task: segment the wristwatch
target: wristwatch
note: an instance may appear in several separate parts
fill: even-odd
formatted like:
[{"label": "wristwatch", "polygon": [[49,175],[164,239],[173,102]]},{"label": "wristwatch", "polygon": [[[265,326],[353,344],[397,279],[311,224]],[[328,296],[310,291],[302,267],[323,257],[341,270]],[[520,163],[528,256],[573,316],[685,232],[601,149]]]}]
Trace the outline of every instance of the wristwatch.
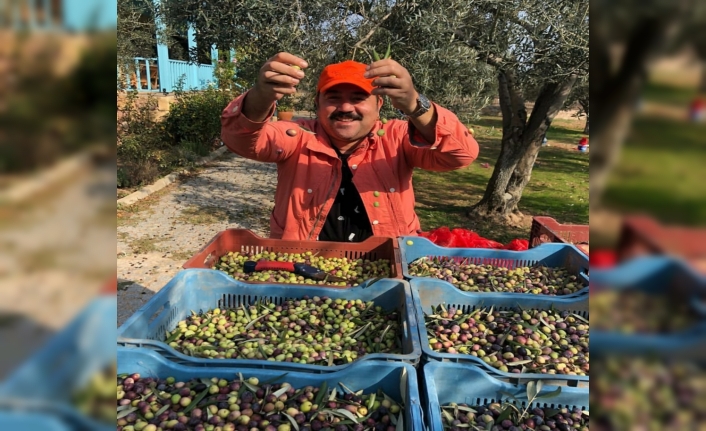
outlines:
[{"label": "wristwatch", "polygon": [[408,117],[413,118],[417,118],[421,116],[430,110],[431,106],[431,102],[424,95],[420,93],[418,96],[416,109],[412,113],[408,114]]}]

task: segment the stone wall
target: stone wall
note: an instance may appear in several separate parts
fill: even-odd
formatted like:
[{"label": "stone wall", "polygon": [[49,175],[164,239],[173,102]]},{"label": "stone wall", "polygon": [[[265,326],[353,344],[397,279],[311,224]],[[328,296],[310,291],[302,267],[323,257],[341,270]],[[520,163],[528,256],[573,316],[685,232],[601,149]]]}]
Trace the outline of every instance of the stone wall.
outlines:
[{"label": "stone wall", "polygon": [[[151,96],[157,100],[157,106],[154,111],[155,119],[159,120],[166,116],[172,103],[177,99],[172,95],[163,95],[165,94],[154,92],[156,93],[138,93],[138,97],[137,104],[146,103],[149,97]],[[117,103],[118,108],[123,107],[126,99],[126,93],[122,92],[118,92]],[[120,119],[120,111],[118,111],[118,119]]]}]

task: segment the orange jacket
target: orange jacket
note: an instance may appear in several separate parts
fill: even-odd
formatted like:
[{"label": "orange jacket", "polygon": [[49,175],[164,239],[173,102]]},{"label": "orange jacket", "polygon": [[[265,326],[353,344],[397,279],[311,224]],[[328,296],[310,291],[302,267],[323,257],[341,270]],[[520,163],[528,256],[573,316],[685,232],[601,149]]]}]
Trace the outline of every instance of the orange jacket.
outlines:
[{"label": "orange jacket", "polygon": [[[224,110],[222,116],[222,141],[233,152],[246,158],[264,162],[278,163],[278,179],[274,207],[270,222],[270,238],[316,240],[324,224],[341,182],[341,162],[317,120],[299,119],[295,121],[254,122],[240,113],[245,94],[232,101]],[[410,139],[408,121],[392,120],[383,125],[379,120],[372,131],[383,129],[386,133],[381,137],[371,132],[350,156],[348,162],[353,175],[353,180],[367,211],[374,235],[393,237],[418,234],[420,223],[414,210],[415,200],[412,185],[413,168],[420,168],[433,171],[448,171],[468,166],[478,156],[478,145],[467,129],[452,112],[435,104],[437,114],[436,141],[430,146],[412,126],[413,139]],[[286,134],[291,128],[297,132],[294,137]],[[300,126],[309,129],[312,133],[303,130]]]}]

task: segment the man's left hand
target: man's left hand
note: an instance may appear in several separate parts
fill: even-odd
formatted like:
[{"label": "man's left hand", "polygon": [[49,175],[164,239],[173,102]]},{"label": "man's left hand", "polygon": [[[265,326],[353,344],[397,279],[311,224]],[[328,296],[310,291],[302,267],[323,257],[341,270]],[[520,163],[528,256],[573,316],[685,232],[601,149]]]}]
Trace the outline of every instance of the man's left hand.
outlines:
[{"label": "man's left hand", "polygon": [[412,113],[417,107],[417,102],[418,94],[414,86],[411,75],[405,68],[393,59],[388,58],[373,62],[368,66],[364,75],[367,78],[375,78],[372,84],[376,87],[372,92],[373,95],[389,96],[393,107],[400,110],[406,114]]}]

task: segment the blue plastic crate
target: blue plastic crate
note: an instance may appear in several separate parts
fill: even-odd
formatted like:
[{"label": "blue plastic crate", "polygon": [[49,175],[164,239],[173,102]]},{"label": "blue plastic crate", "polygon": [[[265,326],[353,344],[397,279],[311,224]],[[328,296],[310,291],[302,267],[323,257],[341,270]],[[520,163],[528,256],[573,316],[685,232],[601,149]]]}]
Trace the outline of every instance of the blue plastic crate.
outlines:
[{"label": "blue plastic crate", "polygon": [[82,388],[95,373],[115,362],[116,347],[115,342],[117,311],[117,298],[113,296],[95,299],[64,329],[50,340],[39,352],[25,362],[0,385],[0,404],[10,400],[23,399],[35,402],[47,402],[46,406],[56,404],[55,408],[65,416],[70,416],[72,421],[80,424],[78,429],[87,430],[110,430],[113,426],[107,426],[85,418],[71,407],[69,397],[73,391]]},{"label": "blue plastic crate", "polygon": [[461,309],[465,314],[479,308],[488,308],[492,306],[497,310],[513,309],[519,307],[526,309],[552,309],[560,311],[570,311],[586,319],[589,319],[589,311],[588,294],[582,297],[570,298],[543,296],[536,296],[526,299],[500,294],[469,294],[461,291],[447,283],[440,280],[430,279],[417,279],[410,282],[415,305],[422,351],[424,360],[429,361],[455,362],[476,364],[491,374],[507,379],[528,380],[553,380],[569,382],[577,385],[581,382],[588,382],[589,376],[580,376],[557,374],[518,373],[503,372],[487,364],[477,357],[470,355],[442,353],[432,350],[429,345],[424,314],[431,312],[433,306],[443,304]]},{"label": "blue plastic crate", "polygon": [[28,410],[12,411],[0,411],[0,429],[7,430],[38,431],[73,431],[73,427],[58,415],[34,410],[33,408]]},{"label": "blue plastic crate", "polygon": [[[521,402],[511,401],[518,407],[526,407],[526,385],[519,386],[497,380],[476,367],[461,364],[432,362],[427,364],[423,368],[423,374],[424,378],[421,382],[422,396],[425,416],[427,420],[428,431],[444,431],[440,406],[453,402],[473,406],[485,405],[512,399],[500,392],[510,393]],[[587,411],[589,407],[589,393],[587,389],[581,389],[562,386],[562,391],[557,397],[545,400],[536,400],[532,407],[567,408],[578,407]],[[553,392],[557,387],[546,385],[541,393]]]},{"label": "blue plastic crate", "polygon": [[[214,368],[191,367],[170,362],[152,350],[141,348],[127,348],[119,347],[117,356],[118,360],[118,374],[137,373],[144,377],[156,377],[161,378],[172,377],[185,380],[193,378],[223,378],[232,379],[240,373],[245,377],[256,377],[261,381],[272,381],[278,377],[295,387],[313,386],[318,387],[325,381],[329,388],[341,389],[339,382],[354,391],[363,390],[365,394],[381,389],[397,402],[405,401],[405,429],[411,431],[423,430],[423,417],[416,371],[411,365],[399,362],[364,361],[354,363],[345,369],[330,373],[320,374],[293,371],[283,375],[281,370],[266,369],[218,367]],[[402,384],[406,385],[404,400],[402,398]]]},{"label": "blue plastic crate", "polygon": [[[572,244],[547,243],[525,251],[518,251],[472,248],[453,248],[441,247],[422,237],[399,237],[399,244],[402,270],[404,277],[410,280],[431,278],[425,277],[411,276],[408,269],[409,264],[422,257],[445,257],[454,258],[458,261],[465,261],[470,264],[490,265],[511,268],[530,266],[537,264],[549,267],[561,267],[570,271],[572,275],[576,275],[579,281],[585,284],[584,288],[572,294],[557,296],[561,298],[572,298],[582,296],[588,293],[589,275],[589,258]],[[515,298],[556,297],[556,296],[501,292],[502,295],[510,295]],[[406,241],[412,241],[412,245],[408,245]],[[453,284],[442,281],[450,286]],[[484,293],[474,292],[479,295]]]},{"label": "blue plastic crate", "polygon": [[357,360],[403,361],[416,365],[422,356],[409,282],[393,279],[382,279],[369,286],[341,289],[312,286],[291,286],[279,284],[264,284],[256,285],[239,282],[222,272],[205,269],[188,269],[180,272],[164,287],[118,329],[118,345],[146,347],[157,351],[171,361],[186,365],[208,367],[228,366],[264,368],[291,371],[330,372],[342,369],[351,364],[329,366],[260,360],[195,358],[179,352],[164,342],[166,331],[174,329],[179,321],[187,317],[192,312],[205,312],[214,308],[232,308],[251,304],[259,300],[268,300],[279,304],[288,299],[319,296],[370,301],[388,311],[397,310],[402,318],[402,354],[369,354]]},{"label": "blue plastic crate", "polygon": [[695,271],[686,263],[680,259],[669,257],[648,256],[634,259],[607,270],[594,270],[590,289],[597,291],[604,289],[623,290],[636,290],[655,295],[678,295],[691,304],[695,312],[704,316],[700,323],[679,333],[665,334],[628,334],[597,329],[592,331],[591,350],[596,352],[649,354],[656,355],[663,354],[692,358],[706,358],[706,313],[699,306],[699,300],[706,295],[706,279]]}]

